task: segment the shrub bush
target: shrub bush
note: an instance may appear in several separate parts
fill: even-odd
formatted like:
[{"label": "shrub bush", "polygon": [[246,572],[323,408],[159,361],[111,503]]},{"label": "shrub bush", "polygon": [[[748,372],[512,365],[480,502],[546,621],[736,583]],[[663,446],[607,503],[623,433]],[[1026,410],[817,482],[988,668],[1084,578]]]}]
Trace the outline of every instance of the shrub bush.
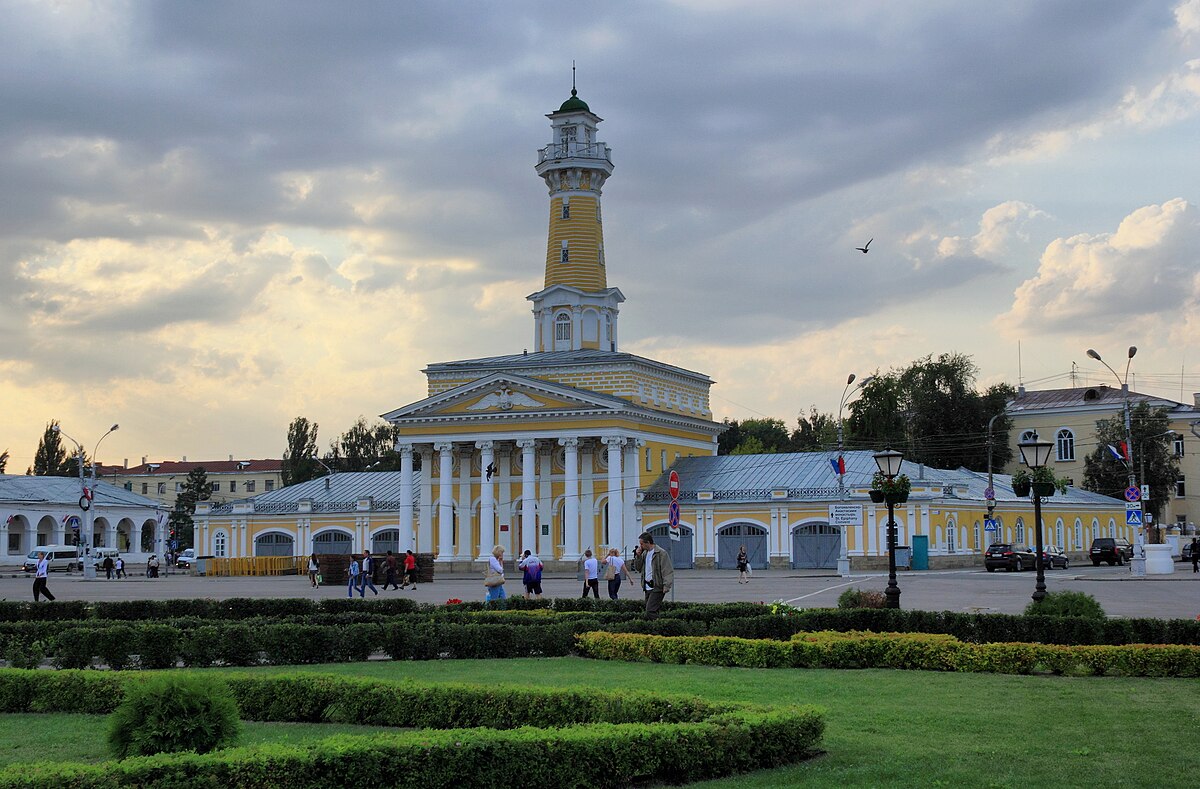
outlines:
[{"label": "shrub bush", "polygon": [[124,698],[111,715],[108,741],[111,752],[118,758],[190,751],[202,754],[235,744],[241,728],[237,705],[228,687],[214,677],[180,674],[165,674],[126,684]]},{"label": "shrub bush", "polygon": [[839,597],[837,603],[837,609],[883,609],[886,605],[886,598],[883,593],[875,590],[863,590],[852,588],[844,591]]},{"label": "shrub bush", "polygon": [[1024,612],[1026,616],[1078,617],[1093,620],[1105,620],[1106,616],[1103,609],[1093,596],[1085,593],[1074,591],[1056,591],[1047,593],[1040,602],[1030,602]]}]

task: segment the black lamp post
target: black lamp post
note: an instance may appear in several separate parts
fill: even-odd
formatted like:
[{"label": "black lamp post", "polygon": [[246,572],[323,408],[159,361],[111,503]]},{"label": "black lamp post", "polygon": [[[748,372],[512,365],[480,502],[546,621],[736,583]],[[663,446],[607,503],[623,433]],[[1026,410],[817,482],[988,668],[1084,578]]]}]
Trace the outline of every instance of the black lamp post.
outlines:
[{"label": "black lamp post", "polygon": [[[889,563],[889,582],[885,591],[886,607],[898,609],[899,605],[900,590],[897,584],[895,555],[896,547],[896,524],[894,518],[894,507],[898,499],[894,494],[887,492],[885,496],[888,512],[887,538]],[[890,482],[899,474],[903,459],[902,454],[890,449],[873,455],[881,474]]]},{"label": "black lamp post", "polygon": [[[1034,503],[1036,551],[1035,565],[1036,569],[1036,584],[1032,599],[1039,603],[1046,595],[1043,554],[1042,518],[1041,511],[1042,483],[1034,480],[1031,485]],[[1037,469],[1045,467],[1049,460],[1053,445],[1049,442],[1040,440],[1036,432],[1025,441],[1018,444],[1023,463],[1036,474]]]}]

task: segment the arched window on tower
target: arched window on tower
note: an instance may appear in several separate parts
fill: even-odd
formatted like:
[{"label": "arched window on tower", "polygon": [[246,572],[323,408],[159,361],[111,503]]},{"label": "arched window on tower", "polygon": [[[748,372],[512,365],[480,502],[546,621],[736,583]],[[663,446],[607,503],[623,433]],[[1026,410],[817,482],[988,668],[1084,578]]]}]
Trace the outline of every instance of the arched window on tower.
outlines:
[{"label": "arched window on tower", "polygon": [[572,336],[572,319],[570,315],[564,312],[557,315],[555,319],[555,350],[565,350],[570,349]]}]

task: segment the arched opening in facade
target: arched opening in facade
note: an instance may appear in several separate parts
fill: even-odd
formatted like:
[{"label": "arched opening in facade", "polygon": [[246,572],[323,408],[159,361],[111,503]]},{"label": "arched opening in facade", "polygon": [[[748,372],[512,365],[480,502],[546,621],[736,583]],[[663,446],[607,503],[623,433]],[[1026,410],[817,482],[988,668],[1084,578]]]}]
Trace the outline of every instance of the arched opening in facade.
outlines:
[{"label": "arched opening in facade", "polygon": [[731,523],[723,526],[717,530],[717,568],[722,569],[736,569],[738,556],[741,546],[745,546],[750,567],[764,569],[769,568],[768,539],[767,529],[753,523]]},{"label": "arched opening in facade", "polygon": [[791,565],[793,569],[827,569],[836,568],[841,546],[841,529],[824,521],[796,525],[792,530],[792,556]]},{"label": "arched opening in facade", "polygon": [[672,558],[673,568],[678,569],[691,569],[694,564],[694,530],[686,524],[680,524],[680,541],[671,540],[669,534],[669,524],[664,522],[646,529],[654,538],[656,547],[666,550]]}]

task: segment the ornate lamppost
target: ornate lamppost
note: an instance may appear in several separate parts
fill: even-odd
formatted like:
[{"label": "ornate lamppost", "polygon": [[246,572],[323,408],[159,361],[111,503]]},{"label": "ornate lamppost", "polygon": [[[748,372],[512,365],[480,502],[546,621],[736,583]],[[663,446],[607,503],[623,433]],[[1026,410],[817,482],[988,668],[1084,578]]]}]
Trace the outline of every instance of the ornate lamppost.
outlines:
[{"label": "ornate lamppost", "polygon": [[888,483],[881,488],[888,511],[887,538],[889,565],[889,579],[885,594],[887,608],[899,608],[899,598],[901,593],[897,583],[895,554],[896,550],[896,525],[894,517],[894,505],[907,500],[907,490],[900,492],[891,489],[900,470],[903,460],[902,453],[889,449],[873,454],[880,473]]},{"label": "ornate lamppost", "polygon": [[1031,483],[1034,505],[1036,553],[1035,563],[1036,571],[1036,584],[1032,599],[1039,603],[1046,595],[1043,549],[1043,533],[1041,507],[1042,495],[1052,495],[1054,490],[1054,482],[1039,481],[1037,471],[1047,466],[1054,444],[1039,439],[1035,431],[1027,440],[1018,444],[1023,463],[1033,472]]}]

